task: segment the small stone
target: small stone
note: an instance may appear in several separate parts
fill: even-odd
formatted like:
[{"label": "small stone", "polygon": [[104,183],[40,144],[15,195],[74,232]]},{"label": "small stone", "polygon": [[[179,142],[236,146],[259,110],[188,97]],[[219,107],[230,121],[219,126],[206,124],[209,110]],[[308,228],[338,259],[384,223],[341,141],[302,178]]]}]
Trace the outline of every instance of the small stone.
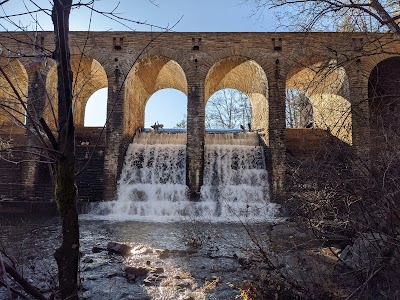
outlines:
[{"label": "small stone", "polygon": [[45,282],[40,282],[37,287],[41,292],[43,292],[48,290],[48,284]]},{"label": "small stone", "polygon": [[107,278],[120,277],[124,277],[125,275],[124,273],[118,272],[111,272],[107,274],[106,277]]},{"label": "small stone", "polygon": [[82,271],[85,272],[92,270],[92,267],[90,265],[86,265],[82,267]]},{"label": "small stone", "polygon": [[143,282],[145,286],[153,286],[157,283],[161,282],[162,280],[162,278],[157,276],[153,276],[151,275],[147,277]]},{"label": "small stone", "polygon": [[175,286],[179,289],[187,289],[192,285],[188,282],[181,282],[183,283],[179,283]]},{"label": "small stone", "polygon": [[146,261],[146,265],[148,265],[148,267],[151,263],[151,261]]},{"label": "small stone", "polygon": [[107,249],[97,246],[94,246],[92,249],[92,253],[99,253],[103,251],[106,251]]},{"label": "small stone", "polygon": [[135,275],[131,274],[127,275],[126,278],[127,282],[131,283],[135,283],[137,278]]},{"label": "small stone", "polygon": [[325,247],[321,249],[321,254],[331,259],[336,260],[338,256],[341,251],[341,249],[334,247],[330,246],[332,247]]},{"label": "small stone", "polygon": [[170,250],[166,249],[162,251],[159,253],[159,258],[161,259],[165,259],[170,257]]},{"label": "small stone", "polygon": [[148,287],[150,286],[154,286],[155,284],[155,283],[147,279],[146,278],[143,282],[144,285]]},{"label": "small stone", "polygon": [[98,277],[94,275],[90,276],[85,277],[86,280],[95,281],[99,278]]},{"label": "small stone", "polygon": [[83,260],[83,263],[92,263],[95,261],[93,259],[89,257],[85,257]]},{"label": "small stone", "polygon": [[151,273],[156,274],[160,274],[164,273],[164,269],[162,267],[158,267],[158,268],[153,269],[152,268]]}]

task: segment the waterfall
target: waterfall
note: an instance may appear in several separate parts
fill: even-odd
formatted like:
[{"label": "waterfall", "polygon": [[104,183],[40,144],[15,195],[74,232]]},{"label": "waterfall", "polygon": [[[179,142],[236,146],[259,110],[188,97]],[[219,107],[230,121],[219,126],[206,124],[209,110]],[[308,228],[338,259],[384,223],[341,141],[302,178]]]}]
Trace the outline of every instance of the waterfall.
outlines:
[{"label": "waterfall", "polygon": [[186,173],[186,134],[180,133],[156,133],[141,133],[136,136],[127,151],[124,165],[118,185],[118,197],[117,201],[98,203],[94,213],[105,215],[109,218],[142,220],[149,221],[183,221],[192,220],[228,222],[272,221],[277,213],[278,205],[269,202],[268,175],[266,169],[263,149],[259,144],[257,133],[223,134],[206,134],[204,181],[201,191],[200,201],[194,202],[188,200],[188,190],[185,183]]},{"label": "waterfall", "polygon": [[237,219],[244,221],[259,221],[273,218],[277,212],[277,204],[270,203],[269,194],[268,173],[266,169],[264,154],[264,150],[259,142],[257,133],[240,133],[238,134],[210,134],[206,135],[205,157],[205,165],[203,185],[201,191],[201,198],[208,207],[213,208],[209,213],[224,220]]}]

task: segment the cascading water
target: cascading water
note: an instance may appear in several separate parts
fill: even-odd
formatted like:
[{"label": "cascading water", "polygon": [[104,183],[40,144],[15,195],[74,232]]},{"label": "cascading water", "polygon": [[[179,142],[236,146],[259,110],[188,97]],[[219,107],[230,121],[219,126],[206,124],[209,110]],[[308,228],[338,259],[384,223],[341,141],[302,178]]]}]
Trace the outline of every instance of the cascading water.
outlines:
[{"label": "cascading water", "polygon": [[188,190],[185,184],[186,164],[186,134],[180,133],[139,133],[128,149],[118,188],[118,200],[111,202],[103,202],[98,205],[94,212],[113,219],[127,219],[151,221],[183,221],[192,220],[228,222],[272,221],[277,213],[277,205],[269,202],[268,175],[265,166],[263,148],[259,145],[257,133],[223,134],[206,134],[204,184],[202,188],[200,201],[194,202],[188,200]]},{"label": "cascading water", "polygon": [[187,186],[185,185],[186,155],[186,134],[178,133],[173,134],[163,133],[141,133],[136,135],[133,142],[129,147],[126,154],[124,165],[118,185],[118,201],[106,202],[101,203],[94,211],[110,218],[155,221],[167,221],[177,219],[178,216],[183,216],[187,215]]},{"label": "cascading water", "polygon": [[270,203],[269,199],[268,176],[266,169],[263,149],[259,144],[258,135],[255,133],[239,134],[212,134],[206,136],[204,181],[201,191],[201,198],[209,207],[213,207],[212,214],[224,219],[255,221],[263,220],[274,217],[277,209],[276,204]]}]

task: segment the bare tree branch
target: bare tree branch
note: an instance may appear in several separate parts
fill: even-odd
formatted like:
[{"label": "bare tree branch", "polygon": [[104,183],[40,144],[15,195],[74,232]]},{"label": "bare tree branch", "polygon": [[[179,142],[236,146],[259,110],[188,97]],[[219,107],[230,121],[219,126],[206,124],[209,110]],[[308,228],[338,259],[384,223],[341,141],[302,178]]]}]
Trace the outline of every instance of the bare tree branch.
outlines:
[{"label": "bare tree branch", "polygon": [[23,287],[25,291],[38,300],[48,300],[36,287],[32,285],[24,278],[13,268],[10,266],[5,262],[4,263],[6,272],[19,284]]},{"label": "bare tree branch", "polygon": [[2,5],[10,1],[11,0],[2,0],[4,1],[0,2],[0,5]]}]

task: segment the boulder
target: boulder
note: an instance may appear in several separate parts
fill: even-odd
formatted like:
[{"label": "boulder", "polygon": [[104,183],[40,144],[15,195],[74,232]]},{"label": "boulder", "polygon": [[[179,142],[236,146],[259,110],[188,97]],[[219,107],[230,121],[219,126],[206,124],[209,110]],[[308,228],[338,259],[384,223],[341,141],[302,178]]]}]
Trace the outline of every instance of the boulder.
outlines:
[{"label": "boulder", "polygon": [[130,246],[123,244],[115,242],[109,242],[107,245],[107,250],[112,253],[123,255],[131,255],[132,248]]},{"label": "boulder", "polygon": [[136,282],[139,278],[143,278],[147,276],[149,274],[150,270],[146,268],[140,267],[129,267],[125,268],[125,276],[128,282]]},{"label": "boulder", "polygon": [[376,267],[381,265],[383,261],[387,256],[390,252],[390,243],[388,243],[388,237],[380,233],[365,233],[360,235],[360,237],[356,239],[352,245],[348,245],[340,254],[340,259],[346,263],[350,267],[357,270],[362,269],[376,268]]}]

